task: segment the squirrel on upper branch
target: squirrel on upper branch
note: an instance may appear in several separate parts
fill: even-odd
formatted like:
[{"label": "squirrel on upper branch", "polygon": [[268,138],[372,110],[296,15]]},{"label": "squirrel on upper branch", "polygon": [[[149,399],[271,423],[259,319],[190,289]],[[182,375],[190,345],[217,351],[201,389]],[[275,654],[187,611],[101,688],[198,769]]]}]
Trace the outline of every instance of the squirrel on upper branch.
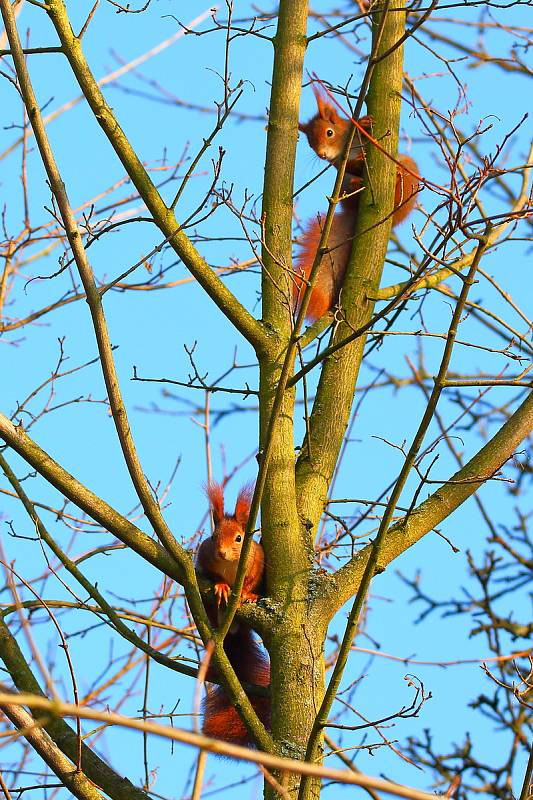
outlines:
[{"label": "squirrel on upper branch", "polygon": [[[225,514],[223,488],[220,484],[210,483],[207,487],[207,494],[213,516],[214,528],[212,536],[201,543],[197,556],[197,567],[202,574],[213,581],[217,605],[203,601],[212,627],[218,627],[220,605],[227,603],[230,591],[235,581],[245,530],[249,515],[252,490],[249,486],[242,488],[238,496],[233,514]],[[268,686],[270,682],[270,669],[268,659],[250,629],[241,622],[234,623],[224,640],[224,650],[239,680],[253,685]],[[241,745],[252,745],[248,731],[223,688],[219,686],[210,688],[203,706],[204,716],[202,731],[205,735]],[[241,602],[256,602],[259,597],[264,571],[264,552],[262,544],[252,541],[252,549],[241,595]],[[251,697],[251,704],[259,718],[266,727],[270,728],[270,702],[268,698]],[[208,669],[208,680],[215,675]]]},{"label": "squirrel on upper branch", "polygon": [[[322,258],[311,294],[306,316],[309,321],[317,320],[334,307],[338,299],[351,251],[352,239],[359,207],[359,193],[365,187],[363,175],[365,160],[365,136],[358,128],[354,135],[347,162],[345,176],[342,187],[341,208],[334,216],[327,245],[328,251]],[[352,120],[342,118],[330,100],[313,86],[318,111],[307,123],[299,123],[299,130],[306,134],[309,144],[319,157],[339,167],[353,124]],[[394,205],[393,227],[404,221],[414,208],[419,181],[417,165],[411,157],[400,154],[398,158]],[[305,230],[300,252],[297,256],[293,294],[295,307],[303,295],[321,237],[322,229],[319,220],[312,220]],[[358,124],[368,133],[371,128],[373,118],[366,116],[358,120]]]}]

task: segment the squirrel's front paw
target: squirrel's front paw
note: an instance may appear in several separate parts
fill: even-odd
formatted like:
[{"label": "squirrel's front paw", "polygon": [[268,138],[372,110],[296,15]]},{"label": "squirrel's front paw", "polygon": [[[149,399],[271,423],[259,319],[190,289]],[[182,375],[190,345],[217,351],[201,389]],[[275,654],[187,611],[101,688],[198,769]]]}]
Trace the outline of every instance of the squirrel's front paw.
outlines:
[{"label": "squirrel's front paw", "polygon": [[247,602],[254,603],[259,599],[259,595],[255,593],[243,589],[241,595],[241,602],[243,603]]},{"label": "squirrel's front paw", "polygon": [[219,583],[215,583],[214,588],[215,595],[217,599],[217,605],[220,606],[222,600],[227,604],[230,592],[230,586],[226,583],[223,582]]}]

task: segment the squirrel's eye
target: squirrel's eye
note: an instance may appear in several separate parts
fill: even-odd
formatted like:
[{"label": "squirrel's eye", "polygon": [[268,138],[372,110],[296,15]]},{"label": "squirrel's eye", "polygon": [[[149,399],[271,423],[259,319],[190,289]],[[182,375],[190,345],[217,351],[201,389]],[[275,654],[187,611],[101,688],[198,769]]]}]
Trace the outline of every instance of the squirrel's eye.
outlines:
[{"label": "squirrel's eye", "polygon": [[242,541],[242,537],[240,534],[236,536],[235,539],[236,542],[240,542]]},{"label": "squirrel's eye", "polygon": [[330,138],[333,136],[334,136],[334,130],[330,128],[326,130],[326,135],[329,139]]}]

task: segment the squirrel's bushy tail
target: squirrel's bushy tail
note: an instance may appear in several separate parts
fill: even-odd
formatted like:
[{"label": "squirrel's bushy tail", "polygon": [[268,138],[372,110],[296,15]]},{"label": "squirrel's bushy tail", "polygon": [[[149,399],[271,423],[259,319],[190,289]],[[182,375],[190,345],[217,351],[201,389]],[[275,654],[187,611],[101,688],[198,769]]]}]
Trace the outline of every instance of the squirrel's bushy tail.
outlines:
[{"label": "squirrel's bushy tail", "polygon": [[[327,245],[327,251],[322,257],[311,295],[305,318],[312,322],[320,318],[332,308],[338,300],[349,259],[360,199],[360,191],[364,188],[361,176],[346,174],[342,189],[347,194],[341,201],[341,210],[334,215]],[[395,208],[392,219],[393,226],[400,224],[408,217],[415,205],[419,181],[415,176],[419,170],[413,159],[405,155],[399,155],[398,160],[394,202]],[[293,304],[296,309],[303,296],[321,238],[325,218],[310,221],[304,232],[300,251],[296,258],[293,291]]]},{"label": "squirrel's bushy tail", "polygon": [[[330,310],[336,301],[343,282],[347,264],[350,256],[356,209],[344,208],[334,215],[327,244],[328,252],[323,255],[314,284],[306,314],[306,318],[311,321],[317,320]],[[317,251],[322,233],[324,219],[311,220],[304,233],[301,249],[296,259],[295,276],[293,287],[293,297],[295,308],[302,299]]]},{"label": "squirrel's bushy tail", "polygon": [[415,161],[410,157],[401,153],[398,157],[399,165],[397,169],[396,185],[395,190],[395,211],[393,217],[393,227],[404,221],[409,215],[415,205],[420,182],[418,178],[406,171],[402,166],[418,175],[418,167]]},{"label": "squirrel's bushy tail", "polygon": [[[237,676],[241,682],[262,686],[268,686],[270,682],[270,669],[268,659],[260,645],[255,639],[250,629],[240,625],[236,632],[228,634],[224,641],[224,649]],[[248,732],[237,711],[222,687],[217,686],[209,689],[203,705],[204,717],[202,732],[207,736],[221,739],[230,743],[244,746],[253,744]],[[250,701],[256,713],[267,729],[270,729],[270,699],[261,697],[251,697]]]},{"label": "squirrel's bushy tail", "polygon": [[[416,163],[411,157],[404,154],[398,154],[394,203],[394,211],[392,217],[393,228],[403,222],[409,215],[414,207],[420,185],[418,174],[418,167]],[[346,172],[341,190],[347,195],[340,201],[343,209],[351,208],[353,215],[353,225],[355,228],[355,219],[358,211],[360,199],[360,190],[364,189],[362,174],[353,175]]]}]

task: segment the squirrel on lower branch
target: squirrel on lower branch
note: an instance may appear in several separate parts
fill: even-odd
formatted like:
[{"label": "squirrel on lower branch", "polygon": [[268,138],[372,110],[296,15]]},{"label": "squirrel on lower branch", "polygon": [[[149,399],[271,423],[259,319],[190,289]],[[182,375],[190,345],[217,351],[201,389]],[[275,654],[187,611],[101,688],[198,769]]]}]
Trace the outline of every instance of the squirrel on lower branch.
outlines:
[{"label": "squirrel on lower branch", "polygon": [[[218,627],[220,605],[227,603],[231,588],[234,584],[246,526],[249,515],[252,489],[245,486],[239,493],[233,514],[225,514],[222,485],[211,483],[206,488],[214,523],[213,535],[201,543],[197,556],[197,567],[202,574],[213,581],[217,605],[203,602],[212,627]],[[266,655],[248,627],[239,621],[233,624],[224,641],[224,650],[240,682],[261,686],[268,686],[270,682],[270,666]],[[218,686],[209,689],[203,708],[204,716],[202,731],[205,735],[241,745],[251,745],[252,741],[244,724],[223,688]],[[259,597],[264,571],[264,551],[261,544],[254,541],[241,595],[241,602],[256,602]],[[251,697],[251,704],[259,718],[266,727],[270,728],[270,702],[268,698]],[[208,680],[215,674],[208,670]]]},{"label": "squirrel on lower branch", "polygon": [[[329,251],[323,255],[314,284],[306,314],[308,320],[315,321],[332,309],[338,299],[351,251],[352,239],[359,207],[359,195],[364,186],[363,174],[365,159],[365,136],[357,129],[354,136],[346,166],[346,172],[342,187],[341,208],[334,216],[327,245]],[[299,123],[299,130],[306,134],[309,144],[319,157],[339,167],[353,124],[351,120],[342,118],[335,108],[321,92],[313,88],[317,104],[317,114],[306,123]],[[393,227],[404,221],[414,207],[419,184],[417,164],[409,156],[401,154],[398,158],[393,215]],[[293,293],[295,307],[303,295],[313,264],[321,237],[322,227],[319,220],[313,220],[307,226],[296,262],[296,274]],[[366,116],[358,120],[358,124],[366,131],[371,130],[372,117]]]}]

